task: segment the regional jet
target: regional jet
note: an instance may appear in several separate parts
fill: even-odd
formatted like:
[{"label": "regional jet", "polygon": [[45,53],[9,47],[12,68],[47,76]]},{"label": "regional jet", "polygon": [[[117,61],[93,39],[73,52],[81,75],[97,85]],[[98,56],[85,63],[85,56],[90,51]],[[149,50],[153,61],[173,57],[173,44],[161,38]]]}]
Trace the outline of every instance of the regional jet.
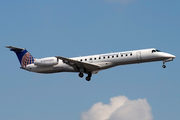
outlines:
[{"label": "regional jet", "polygon": [[162,52],[161,51],[154,48],[149,49],[135,50],[131,51],[119,52],[103,54],[94,55],[78,57],[68,58],[60,56],[48,57],[46,58],[36,59],[24,48],[20,48],[9,46],[5,47],[11,49],[9,50],[15,52],[19,60],[21,67],[19,68],[29,71],[39,73],[47,73],[68,72],[78,72],[79,77],[83,78],[82,77],[86,74],[87,74],[86,80],[89,81],[91,80],[92,74],[95,74],[102,70],[103,70],[114,67],[120,65],[134,64],[147,62],[162,61],[163,61],[163,66],[161,67],[166,68],[165,62],[168,62],[173,60],[176,56],[173,55],[168,53]]}]

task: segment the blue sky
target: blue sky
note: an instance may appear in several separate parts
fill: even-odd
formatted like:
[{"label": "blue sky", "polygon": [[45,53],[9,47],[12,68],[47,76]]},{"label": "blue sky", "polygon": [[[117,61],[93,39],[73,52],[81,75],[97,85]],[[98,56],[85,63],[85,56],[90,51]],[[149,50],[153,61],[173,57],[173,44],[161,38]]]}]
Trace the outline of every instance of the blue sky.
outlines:
[{"label": "blue sky", "polygon": [[[50,1],[46,0],[42,1],[31,0],[9,1],[1,0],[0,9],[0,36],[1,46],[0,51],[2,56],[0,74],[0,120],[17,120],[21,119],[28,120],[48,120],[50,119],[57,120],[61,119],[66,120],[86,120],[83,115],[90,112],[94,106],[101,102],[104,105],[110,105],[110,98],[114,100],[117,96],[117,103],[120,103],[119,99],[123,99],[129,101],[130,109],[135,103],[138,109],[142,109],[136,103],[142,103],[151,111],[147,113],[151,116],[147,120],[153,119],[154,120],[180,120],[180,76],[178,72],[180,64],[179,62],[180,26],[180,1],[170,0],[159,1],[155,0],[148,1],[140,0],[94,0],[88,1],[80,0],[76,1],[56,0]],[[35,58],[54,56],[74,57],[79,56],[122,51],[150,48],[157,48],[163,51],[176,55],[176,59],[172,62],[166,63],[167,69],[162,69],[162,62],[158,62],[121,66],[99,72],[97,75],[93,75],[92,79],[89,83],[84,79],[79,78],[77,73],[59,73],[46,75],[29,72],[19,69],[20,65],[15,54],[4,47],[8,45],[26,48]],[[110,116],[110,120],[115,116]]]}]

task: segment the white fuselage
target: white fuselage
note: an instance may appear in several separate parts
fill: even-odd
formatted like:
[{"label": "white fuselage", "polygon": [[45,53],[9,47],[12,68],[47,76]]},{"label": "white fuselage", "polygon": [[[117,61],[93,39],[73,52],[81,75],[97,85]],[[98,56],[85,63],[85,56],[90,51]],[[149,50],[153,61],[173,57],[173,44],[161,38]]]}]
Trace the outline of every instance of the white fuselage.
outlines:
[{"label": "white fuselage", "polygon": [[[120,52],[103,54],[87,56],[70,58],[71,60],[78,61],[95,65],[100,67],[97,69],[90,72],[95,73],[96,73],[101,70],[107,69],[115,66],[122,65],[140,63],[146,62],[161,61],[165,62],[172,61],[175,57],[176,56],[167,53],[161,52],[157,50],[152,48],[153,49],[147,49],[130,51]],[[57,64],[47,65],[43,66],[39,66],[34,63],[35,64],[30,64],[28,65],[24,68],[23,69],[34,72],[41,73],[47,73],[66,72],[80,72],[80,70],[78,69],[73,69],[75,68],[67,64],[62,60],[58,59],[55,57],[49,57],[47,58],[39,59],[35,59],[35,61],[44,62],[44,63],[47,62],[52,61],[55,59],[57,59]],[[55,60],[54,62],[56,62]]]}]

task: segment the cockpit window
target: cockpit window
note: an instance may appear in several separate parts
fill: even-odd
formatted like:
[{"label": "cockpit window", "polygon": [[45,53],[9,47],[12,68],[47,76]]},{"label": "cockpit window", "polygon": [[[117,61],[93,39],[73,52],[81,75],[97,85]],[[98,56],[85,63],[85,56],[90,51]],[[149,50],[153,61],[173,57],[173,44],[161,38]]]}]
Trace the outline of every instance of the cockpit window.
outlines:
[{"label": "cockpit window", "polygon": [[161,51],[156,49],[157,52],[161,52]]},{"label": "cockpit window", "polygon": [[152,50],[152,53],[156,52],[156,50]]},{"label": "cockpit window", "polygon": [[156,52],[160,52],[162,51],[155,49],[157,50],[152,50],[152,53]]}]

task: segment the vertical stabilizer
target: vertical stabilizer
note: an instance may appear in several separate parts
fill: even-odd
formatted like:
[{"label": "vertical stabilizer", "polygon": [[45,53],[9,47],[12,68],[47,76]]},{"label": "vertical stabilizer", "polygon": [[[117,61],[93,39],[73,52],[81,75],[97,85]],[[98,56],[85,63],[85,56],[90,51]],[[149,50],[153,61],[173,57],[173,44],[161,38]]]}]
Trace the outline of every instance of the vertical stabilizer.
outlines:
[{"label": "vertical stabilizer", "polygon": [[30,53],[25,49],[24,48],[20,48],[9,46],[7,46],[5,47],[10,49],[10,51],[14,51],[16,54],[22,67],[26,67],[29,63],[30,64],[34,63],[34,59]]}]

